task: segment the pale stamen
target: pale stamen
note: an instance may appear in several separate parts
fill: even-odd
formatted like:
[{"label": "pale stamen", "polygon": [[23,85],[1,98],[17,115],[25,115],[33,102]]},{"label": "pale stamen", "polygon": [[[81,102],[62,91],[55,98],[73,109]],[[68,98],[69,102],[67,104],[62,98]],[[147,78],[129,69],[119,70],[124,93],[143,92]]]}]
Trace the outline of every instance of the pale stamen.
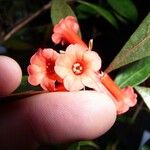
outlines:
[{"label": "pale stamen", "polygon": [[77,75],[78,75],[82,74],[83,70],[83,66],[79,63],[75,63],[72,68],[73,72]]},{"label": "pale stamen", "polygon": [[89,45],[88,49],[89,48],[88,50],[92,50],[93,46],[93,39],[90,39],[89,43],[88,47]]}]

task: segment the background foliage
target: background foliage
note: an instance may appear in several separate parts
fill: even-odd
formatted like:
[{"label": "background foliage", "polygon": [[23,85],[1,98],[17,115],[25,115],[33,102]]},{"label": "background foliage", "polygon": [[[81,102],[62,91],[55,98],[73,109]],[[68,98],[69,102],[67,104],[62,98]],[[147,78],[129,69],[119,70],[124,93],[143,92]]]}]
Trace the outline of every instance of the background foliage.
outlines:
[{"label": "background foliage", "polygon": [[[103,70],[106,70],[115,80],[121,88],[129,85],[134,86],[139,96],[138,102],[137,106],[130,110],[129,112],[118,118],[111,130],[101,137],[92,141],[82,141],[65,145],[59,145],[41,146],[41,149],[66,149],[70,150],[91,149],[97,149],[112,150],[116,149],[123,150],[135,150],[139,148],[144,150],[150,148],[149,146],[150,142],[146,141],[141,145],[143,138],[145,132],[150,131],[150,116],[148,107],[150,107],[150,53],[150,16],[149,12],[150,8],[150,1],[146,0],[97,0],[89,1],[77,0],[67,1],[68,3],[64,0],[52,0],[52,4],[50,0],[13,0],[15,1],[7,0],[0,0],[0,54],[13,57],[21,66],[23,70],[23,74],[26,75],[27,73],[26,69],[29,63],[29,59],[38,47],[54,47],[54,44],[52,43],[50,38],[52,31],[53,24],[55,24],[63,17],[72,14],[77,16],[80,26],[83,39],[87,42],[91,39],[94,39],[94,48],[100,55],[103,61]],[[26,77],[23,78],[23,83],[17,92],[31,89],[29,88],[26,82]],[[62,47],[58,44],[57,48]]]}]

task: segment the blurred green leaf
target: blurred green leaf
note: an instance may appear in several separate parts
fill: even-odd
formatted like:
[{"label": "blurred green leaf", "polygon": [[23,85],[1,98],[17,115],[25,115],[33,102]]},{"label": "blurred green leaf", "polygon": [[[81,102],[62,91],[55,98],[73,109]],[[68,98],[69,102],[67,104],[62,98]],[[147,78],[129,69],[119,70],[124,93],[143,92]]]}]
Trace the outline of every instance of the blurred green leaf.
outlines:
[{"label": "blurred green leaf", "polygon": [[67,150],[80,150],[80,147],[79,142],[74,142],[76,143],[72,143]]},{"label": "blurred green leaf", "polygon": [[93,148],[98,150],[99,148],[97,144],[96,144],[92,141],[80,141],[79,143],[80,147],[84,146],[88,146],[93,147]]},{"label": "blurred green leaf", "polygon": [[20,86],[18,87],[14,93],[26,92],[27,91],[37,91],[41,90],[41,87],[37,86],[33,86],[29,84],[28,80],[28,76],[23,76],[22,79]]},{"label": "blurred green leaf", "polygon": [[128,20],[134,22],[136,22],[138,15],[137,10],[134,4],[131,0],[107,0],[107,1],[114,10],[121,16],[122,16]]},{"label": "blurred green leaf", "polygon": [[85,148],[86,146],[86,148],[89,147],[93,148],[97,150],[99,149],[98,145],[97,145],[92,141],[79,141],[81,142],[76,142],[70,145],[68,149],[69,150],[81,150]]},{"label": "blurred green leaf", "polygon": [[29,43],[22,40],[18,38],[11,38],[4,43],[3,44],[5,47],[17,50],[23,50],[32,49],[33,47],[34,46]]},{"label": "blurred green leaf", "polygon": [[96,15],[97,14],[94,10],[93,12],[93,9],[85,5],[81,4],[77,7],[76,6],[76,11],[75,11],[77,15],[78,18],[81,19],[86,19],[90,16],[92,15]]},{"label": "blurred green leaf", "polygon": [[126,86],[131,85],[129,86],[134,86],[138,85],[146,80],[150,75],[150,56],[148,57],[146,57],[138,61],[127,66],[125,67],[127,68],[122,69],[120,73],[119,73],[115,79],[116,83],[122,88],[124,88]]},{"label": "blurred green leaf", "polygon": [[132,118],[131,116],[124,115],[120,115],[118,116],[116,121],[118,121],[120,123],[130,123]]},{"label": "blurred green leaf", "polygon": [[61,19],[66,17],[67,16],[75,16],[74,12],[73,11],[69,5],[67,4],[65,0],[52,0],[51,12],[51,16],[52,22],[54,25],[58,23]]},{"label": "blurred green leaf", "polygon": [[130,38],[125,45],[114,59],[111,64],[110,64],[106,70],[108,72],[112,71],[113,70],[117,69],[128,64],[141,59],[145,57],[150,56],[150,12],[141,24]]},{"label": "blurred green leaf", "polygon": [[150,150],[150,137],[146,142],[146,144],[145,142],[141,149],[142,150]]},{"label": "blurred green leaf", "polygon": [[114,11],[113,12],[118,20],[125,24],[129,23],[128,22],[127,20],[118,14]]},{"label": "blurred green leaf", "polygon": [[88,7],[90,8],[88,9],[93,9],[93,11],[94,11],[98,14],[104,18],[111,24],[116,28],[118,28],[118,24],[115,18],[111,13],[112,12],[110,12],[106,9],[101,6],[100,4],[98,5],[87,2],[80,0],[78,0],[76,1],[82,4],[87,6]]},{"label": "blurred green leaf", "polygon": [[144,145],[141,150],[150,150],[150,146],[146,145]]},{"label": "blurred green leaf", "polygon": [[135,88],[139,94],[140,94],[148,108],[150,109],[150,88],[147,87],[137,86]]}]

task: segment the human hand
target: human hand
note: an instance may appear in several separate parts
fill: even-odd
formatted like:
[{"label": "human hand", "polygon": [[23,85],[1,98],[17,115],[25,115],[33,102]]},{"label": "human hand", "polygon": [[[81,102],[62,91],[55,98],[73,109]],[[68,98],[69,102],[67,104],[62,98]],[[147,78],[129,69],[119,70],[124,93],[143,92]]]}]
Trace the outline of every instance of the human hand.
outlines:
[{"label": "human hand", "polygon": [[[60,143],[78,140],[84,140],[93,139],[98,137],[105,133],[114,124],[116,117],[116,109],[115,105],[109,96],[99,92],[91,91],[80,91],[78,92],[60,92],[48,93],[40,94],[26,98],[18,100],[15,102],[5,105],[0,105],[0,149],[2,150],[13,149],[18,150],[22,149],[29,150],[38,148],[42,144],[56,143]],[[4,56],[0,56],[0,96],[6,96],[15,90],[20,83],[22,74],[21,75],[21,70],[17,63],[13,60],[9,58]]]}]

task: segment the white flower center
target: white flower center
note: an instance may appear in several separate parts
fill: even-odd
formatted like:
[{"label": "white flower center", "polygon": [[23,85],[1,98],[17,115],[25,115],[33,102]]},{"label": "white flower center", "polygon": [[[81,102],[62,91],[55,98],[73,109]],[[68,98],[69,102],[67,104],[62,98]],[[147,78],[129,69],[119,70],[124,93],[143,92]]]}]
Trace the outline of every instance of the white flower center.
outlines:
[{"label": "white flower center", "polygon": [[83,70],[83,66],[79,63],[75,63],[72,68],[73,72],[77,75],[78,75],[82,74]]}]

